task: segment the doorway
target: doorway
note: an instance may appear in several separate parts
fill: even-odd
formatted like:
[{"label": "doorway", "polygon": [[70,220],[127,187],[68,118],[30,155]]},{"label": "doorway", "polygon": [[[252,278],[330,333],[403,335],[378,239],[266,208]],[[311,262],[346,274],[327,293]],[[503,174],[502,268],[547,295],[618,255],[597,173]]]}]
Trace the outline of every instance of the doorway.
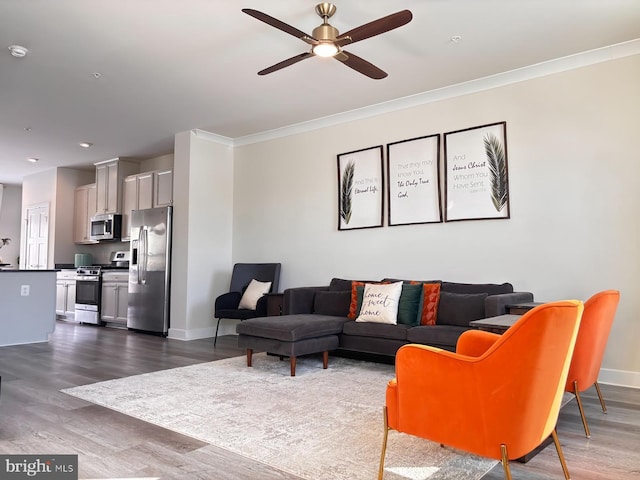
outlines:
[{"label": "doorway", "polygon": [[49,230],[48,226],[49,212],[49,204],[42,204],[28,207],[26,211],[26,222],[25,229],[26,237],[25,258],[24,262],[21,262],[25,269],[47,269],[48,257],[48,246]]}]

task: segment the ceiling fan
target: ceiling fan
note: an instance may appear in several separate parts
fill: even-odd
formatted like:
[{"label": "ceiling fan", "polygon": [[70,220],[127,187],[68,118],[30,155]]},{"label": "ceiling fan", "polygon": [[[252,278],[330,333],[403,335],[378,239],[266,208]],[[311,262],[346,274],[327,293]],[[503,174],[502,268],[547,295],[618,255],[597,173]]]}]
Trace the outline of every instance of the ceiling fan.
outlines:
[{"label": "ceiling fan", "polygon": [[413,14],[408,10],[403,10],[355,28],[343,34],[339,34],[338,30],[329,24],[328,20],[336,11],[336,6],[331,3],[318,3],[315,8],[316,13],[323,19],[323,23],[314,29],[311,36],[281,21],[254,9],[242,9],[243,12],[265,23],[302,40],[311,46],[311,50],[285,60],[258,72],[258,75],[265,75],[292,65],[300,61],[314,56],[327,57],[332,57],[349,67],[373,79],[381,79],[386,77],[387,73],[365,60],[342,49],[344,46],[378,35],[402,26],[410,22]]}]

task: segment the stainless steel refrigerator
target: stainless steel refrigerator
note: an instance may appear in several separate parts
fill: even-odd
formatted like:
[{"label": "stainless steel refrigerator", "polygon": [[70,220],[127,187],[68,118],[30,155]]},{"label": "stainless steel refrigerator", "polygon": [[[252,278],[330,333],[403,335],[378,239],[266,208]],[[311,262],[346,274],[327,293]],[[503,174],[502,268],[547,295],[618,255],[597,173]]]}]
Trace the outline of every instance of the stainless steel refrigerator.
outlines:
[{"label": "stainless steel refrigerator", "polygon": [[172,222],[172,206],[142,210],[134,210],[131,214],[131,228],[129,286],[127,328],[166,335],[170,324],[169,314],[170,306],[170,273]]}]

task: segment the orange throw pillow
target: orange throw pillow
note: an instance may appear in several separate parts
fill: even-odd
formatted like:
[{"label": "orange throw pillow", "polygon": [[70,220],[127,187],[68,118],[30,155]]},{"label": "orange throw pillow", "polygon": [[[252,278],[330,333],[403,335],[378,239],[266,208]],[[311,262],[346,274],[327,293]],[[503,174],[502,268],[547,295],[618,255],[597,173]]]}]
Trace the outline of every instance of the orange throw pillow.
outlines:
[{"label": "orange throw pillow", "polygon": [[357,310],[357,287],[366,285],[364,282],[352,281],[351,292],[351,299],[348,316],[349,319],[354,320],[356,319],[358,313]]},{"label": "orange throw pillow", "polygon": [[441,285],[438,283],[425,283],[423,286],[423,302],[420,325],[435,325],[437,318],[437,312],[440,294],[440,289]]}]

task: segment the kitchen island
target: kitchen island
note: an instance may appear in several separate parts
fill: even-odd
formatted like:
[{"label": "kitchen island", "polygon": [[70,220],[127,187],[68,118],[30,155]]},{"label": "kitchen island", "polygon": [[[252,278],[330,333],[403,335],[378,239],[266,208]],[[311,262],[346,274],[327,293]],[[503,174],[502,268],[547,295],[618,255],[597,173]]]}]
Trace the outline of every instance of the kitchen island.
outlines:
[{"label": "kitchen island", "polygon": [[56,317],[55,309],[56,299],[56,270],[0,270],[0,346],[15,345],[48,341],[50,333],[54,332]]}]

